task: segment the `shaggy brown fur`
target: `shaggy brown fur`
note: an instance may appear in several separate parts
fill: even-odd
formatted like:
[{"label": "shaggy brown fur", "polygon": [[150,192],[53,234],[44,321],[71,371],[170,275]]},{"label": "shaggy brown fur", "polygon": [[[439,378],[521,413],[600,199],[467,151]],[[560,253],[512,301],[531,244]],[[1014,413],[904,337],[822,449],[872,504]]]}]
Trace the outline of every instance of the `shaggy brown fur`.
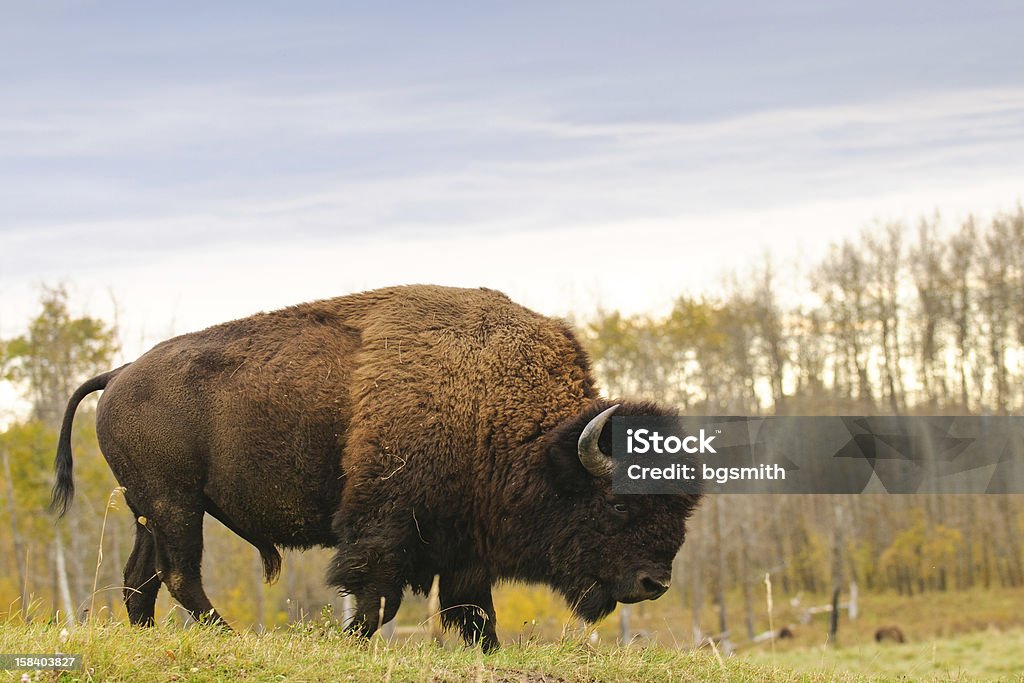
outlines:
[{"label": "shaggy brown fur", "polygon": [[[609,613],[617,603],[657,598],[667,587],[673,558],[685,538],[685,521],[698,500],[693,496],[614,496],[608,479],[595,479],[580,465],[576,442],[584,426],[611,402],[598,399],[585,354],[566,323],[533,313],[494,291],[408,285],[304,304],[231,322],[163,342],[131,364],[85,383],[70,400],[58,451],[54,506],[66,507],[71,495],[70,423],[83,395],[105,387],[96,416],[100,445],[135,514],[145,518],[125,570],[126,602],[132,623],[152,623],[154,601],[161,582],[193,615],[218,617],[201,586],[202,518],[208,512],[260,550],[269,581],[280,568],[276,547],[332,546],[338,549],[328,580],[357,599],[357,615],[350,627],[369,635],[376,630],[383,598],[385,623],[396,614],[405,586],[425,594],[438,573],[443,622],[488,649],[496,646],[491,586],[502,579],[544,582],[563,594],[579,615],[591,621]],[[616,415],[668,414],[652,404],[624,403]],[[604,430],[601,448],[609,453],[610,429]]]}]

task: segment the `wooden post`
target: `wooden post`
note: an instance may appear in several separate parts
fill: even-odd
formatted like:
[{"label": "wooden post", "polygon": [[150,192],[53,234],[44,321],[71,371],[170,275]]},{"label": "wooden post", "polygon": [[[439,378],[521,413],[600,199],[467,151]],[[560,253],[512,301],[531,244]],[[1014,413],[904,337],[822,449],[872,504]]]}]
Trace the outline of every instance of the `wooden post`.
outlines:
[{"label": "wooden post", "polygon": [[834,645],[836,643],[839,621],[839,600],[843,578],[843,549],[844,527],[845,523],[841,499],[835,498],[833,507],[834,517],[833,542],[832,585],[832,598],[829,628],[829,643]]},{"label": "wooden post", "polygon": [[347,624],[355,617],[355,602],[353,596],[347,593],[342,596],[341,617],[341,621],[343,624]]},{"label": "wooden post", "polygon": [[829,642],[834,645],[836,641],[838,628],[839,614],[839,603],[840,589],[837,585],[833,590],[830,614],[829,629]]},{"label": "wooden post", "polygon": [[701,546],[703,534],[699,534],[690,542],[694,544],[691,548],[692,564],[690,568],[692,584],[692,630],[694,647],[700,647],[704,638],[701,626],[701,614],[703,607],[703,580],[701,572],[703,554]]},{"label": "wooden post", "polygon": [[716,546],[717,560],[717,568],[715,580],[715,601],[718,607],[719,625],[718,632],[723,651],[728,655],[732,655],[732,646],[728,626],[725,599],[725,581],[726,567],[722,521],[722,495],[715,495],[714,537]]},{"label": "wooden post", "polygon": [[257,551],[255,558],[254,569],[255,591],[256,630],[261,633],[265,631],[265,602],[263,561]]},{"label": "wooden post", "polygon": [[64,549],[61,537],[60,530],[56,528],[54,538],[54,550],[55,566],[60,603],[69,626],[74,626],[77,620],[74,605],[71,596],[67,572]]},{"label": "wooden post", "polygon": [[753,640],[755,636],[753,609],[753,601],[752,580],[749,553],[749,536],[747,522],[742,520],[739,527],[741,540],[741,563],[740,567],[744,606],[745,622],[748,640]]},{"label": "wooden post", "polygon": [[427,607],[427,613],[428,635],[430,639],[439,644],[442,639],[442,626],[440,616],[439,583],[440,581],[440,576],[435,574],[433,578],[432,585],[428,596]]}]

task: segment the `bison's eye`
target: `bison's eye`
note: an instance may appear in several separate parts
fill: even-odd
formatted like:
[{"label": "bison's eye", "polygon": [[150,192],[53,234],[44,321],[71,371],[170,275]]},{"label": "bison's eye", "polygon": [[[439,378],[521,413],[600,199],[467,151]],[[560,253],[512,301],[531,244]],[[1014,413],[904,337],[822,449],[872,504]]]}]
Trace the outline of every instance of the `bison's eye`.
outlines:
[{"label": "bison's eye", "polygon": [[625,529],[629,523],[630,518],[628,505],[623,502],[609,499],[606,503],[606,513],[603,519],[603,523],[604,531],[609,534],[615,534],[619,533]]}]

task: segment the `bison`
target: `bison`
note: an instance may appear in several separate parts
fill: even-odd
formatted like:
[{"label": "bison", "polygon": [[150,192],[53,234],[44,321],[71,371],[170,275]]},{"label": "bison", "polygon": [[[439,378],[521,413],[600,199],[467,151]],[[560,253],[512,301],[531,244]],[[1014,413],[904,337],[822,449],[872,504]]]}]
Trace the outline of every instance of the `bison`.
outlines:
[{"label": "bison", "polygon": [[465,641],[491,651],[497,644],[491,586],[502,579],[545,583],[564,596],[578,616],[590,622],[609,614],[617,604],[658,598],[668,589],[672,564],[699,496],[614,495],[611,486],[610,415],[667,415],[671,412],[652,403],[604,400],[598,394],[585,352],[566,322],[537,314],[496,291],[419,285],[383,289],[306,303],[229,322],[164,341],[129,364],[86,381],[69,399],[58,443],[52,507],[63,515],[73,495],[70,429],[77,406],[88,393],[103,389],[96,413],[97,440],[137,519],[134,547],[124,569],[124,597],[131,624],[151,625],[160,585],[196,618],[222,622],[202,586],[203,517],[208,513],[259,550],[268,582],[281,570],[278,548],[336,548],[327,581],[356,599],[356,613],[348,628],[367,636],[395,616],[406,588],[426,594],[437,574],[444,627],[457,627]]},{"label": "bison", "polygon": [[902,630],[898,625],[886,625],[878,628],[875,633],[875,639],[878,644],[886,640],[890,640],[896,643],[905,643],[906,639]]}]

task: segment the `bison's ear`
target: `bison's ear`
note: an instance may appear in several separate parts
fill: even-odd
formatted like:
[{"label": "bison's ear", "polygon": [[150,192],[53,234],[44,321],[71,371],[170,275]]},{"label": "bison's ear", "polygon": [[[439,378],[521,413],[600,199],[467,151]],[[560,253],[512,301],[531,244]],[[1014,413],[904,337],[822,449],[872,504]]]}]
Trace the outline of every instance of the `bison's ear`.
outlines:
[{"label": "bison's ear", "polygon": [[593,492],[596,483],[593,476],[584,468],[579,459],[575,443],[567,445],[560,442],[554,442],[547,450],[547,464],[548,474],[554,487],[560,492],[579,494]]},{"label": "bison's ear", "polygon": [[554,485],[558,490],[571,493],[587,493],[603,486],[608,476],[596,476],[595,472],[588,470],[581,460],[580,449],[580,437],[596,417],[602,422],[597,442],[600,451],[606,454],[611,452],[612,431],[607,419],[615,409],[596,404],[593,408],[574,418],[570,418],[561,424],[548,436],[546,456],[548,471]]}]

